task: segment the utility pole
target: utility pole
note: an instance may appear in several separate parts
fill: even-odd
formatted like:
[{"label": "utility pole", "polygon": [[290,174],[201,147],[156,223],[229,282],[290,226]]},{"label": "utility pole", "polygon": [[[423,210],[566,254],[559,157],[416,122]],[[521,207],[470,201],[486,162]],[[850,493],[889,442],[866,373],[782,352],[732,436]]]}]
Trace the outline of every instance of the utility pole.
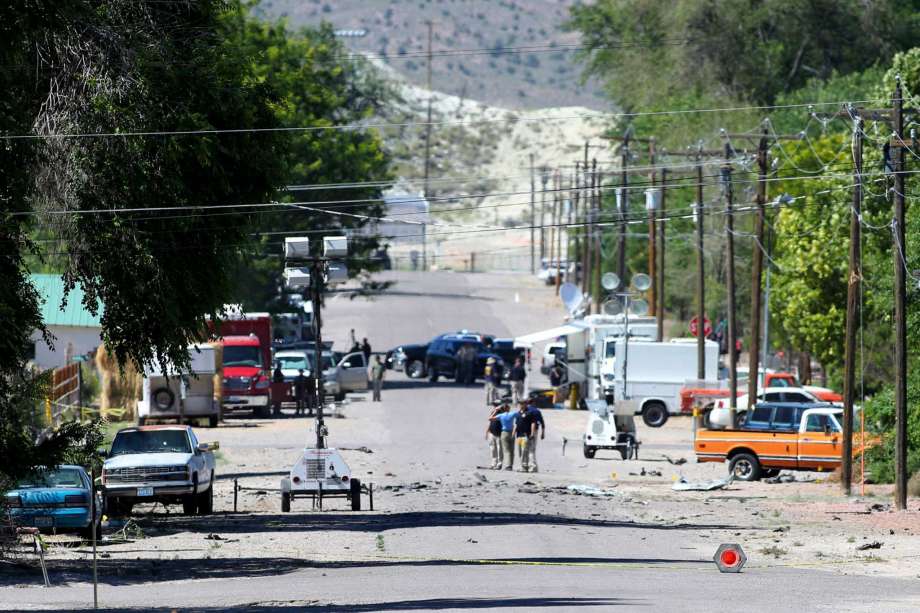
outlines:
[{"label": "utility pole", "polygon": [[658,286],[657,294],[658,306],[656,313],[658,314],[657,321],[657,338],[659,342],[663,340],[664,336],[664,318],[665,310],[664,306],[665,296],[665,258],[666,250],[665,241],[666,199],[667,177],[668,170],[664,167],[661,172],[660,213],[658,224],[659,251],[658,252],[658,270],[657,274]]},{"label": "utility pole", "polygon": [[601,309],[602,295],[602,289],[600,284],[601,270],[602,237],[600,229],[597,224],[600,219],[601,209],[601,176],[597,169],[597,160],[592,158],[593,196],[594,208],[596,212],[595,216],[594,231],[596,244],[595,245],[592,287],[594,291],[595,301],[595,312],[600,313]]},{"label": "utility pole", "polygon": [[558,204],[558,208],[556,232],[556,243],[557,273],[555,283],[555,292],[557,296],[559,295],[561,280],[563,273],[562,248],[563,215],[564,201],[562,189],[562,177],[560,172],[557,168],[554,179],[555,189],[555,197]]},{"label": "utility pole", "polygon": [[588,294],[590,286],[589,281],[591,279],[590,266],[592,259],[592,253],[593,237],[591,233],[591,219],[592,213],[590,199],[590,193],[588,189],[589,173],[586,161],[582,167],[583,173],[581,184],[582,190],[583,226],[584,243],[582,257],[582,290],[583,294]]},{"label": "utility pole", "polygon": [[756,401],[759,384],[759,358],[762,308],[762,282],[764,239],[764,229],[768,163],[767,157],[768,135],[765,127],[758,146],[757,155],[758,176],[756,196],[756,208],[754,238],[756,244],[752,252],[751,337],[751,343],[749,353],[749,371],[748,396],[749,406]]},{"label": "utility pole", "polygon": [[[424,189],[424,195],[426,202],[426,206],[430,208],[429,201],[430,191],[429,184],[432,117],[432,38],[433,22],[427,21],[427,87],[428,91],[427,102],[427,119],[425,137]],[[421,227],[422,241],[422,270],[427,272],[427,216]]]},{"label": "utility pole", "polygon": [[623,143],[621,149],[621,198],[620,200],[621,206],[618,212],[619,222],[618,231],[617,274],[620,280],[621,284],[626,284],[626,260],[627,256],[626,251],[626,216],[628,213],[628,172],[630,132],[628,128],[623,138]]},{"label": "utility pole", "polygon": [[[730,163],[726,162],[722,169],[723,186],[725,191],[726,205],[726,224],[727,258],[728,269],[727,276],[728,340],[729,370],[729,423],[734,426],[737,408],[737,362],[736,339],[735,304],[736,289],[735,283],[734,238],[732,173],[732,167]],[[731,144],[725,143],[725,160],[731,157]],[[751,375],[756,378],[757,372]]]},{"label": "utility pole", "polygon": [[905,160],[904,151],[903,98],[900,77],[898,77],[893,99],[893,125],[899,146],[893,148],[894,180],[894,243],[893,256],[895,272],[894,288],[895,344],[895,504],[896,510],[905,510],[907,505],[907,383],[906,302],[905,270],[906,262],[905,227]]},{"label": "utility pole", "polygon": [[[579,205],[580,201],[580,161],[575,163],[575,169],[572,181],[572,195],[574,219],[574,224],[579,224],[581,214]],[[575,284],[578,285],[580,281],[583,285],[584,269],[582,268],[580,277],[578,271],[583,259],[584,239],[583,233],[580,228],[575,231]]]},{"label": "utility pole", "polygon": [[557,193],[555,189],[555,170],[551,176],[553,183],[553,192],[551,196],[549,234],[548,248],[547,255],[549,268],[552,268],[555,262],[555,244],[557,227],[556,223],[557,209]]},{"label": "utility pole", "polygon": [[324,386],[322,352],[323,348],[322,341],[322,317],[321,312],[323,284],[323,269],[321,260],[315,259],[312,265],[311,278],[312,286],[312,301],[314,325],[314,355],[313,382],[317,401],[316,410],[316,449],[325,449],[324,400],[325,391]]},{"label": "utility pole", "polygon": [[703,199],[704,195],[703,182],[703,166],[700,158],[696,167],[697,175],[697,184],[696,188],[697,196],[696,210],[697,216],[697,300],[698,304],[697,317],[698,378],[701,381],[705,380],[705,290],[705,280],[704,269],[705,265],[704,254],[704,212]]},{"label": "utility pole", "polygon": [[[651,279],[651,285],[649,289],[649,316],[657,316],[656,302],[657,276],[657,265],[656,252],[657,236],[656,231],[657,227],[656,214],[656,208],[652,207],[648,209],[648,273]],[[654,168],[656,158],[655,153],[655,138],[649,139],[649,150],[650,170],[649,177],[650,189],[654,190],[656,186],[656,173]]]},{"label": "utility pole", "polygon": [[854,118],[853,133],[853,159],[854,163],[853,182],[853,196],[850,220],[850,234],[845,349],[844,364],[844,399],[841,485],[845,495],[851,495],[852,474],[853,405],[855,396],[855,351],[859,306],[858,302],[861,280],[861,232],[860,221],[862,198],[862,120],[858,115]]},{"label": "utility pole", "polygon": [[530,213],[530,257],[531,263],[530,267],[532,275],[536,274],[535,253],[535,179],[534,156],[531,152],[530,157],[530,176],[531,190]]}]

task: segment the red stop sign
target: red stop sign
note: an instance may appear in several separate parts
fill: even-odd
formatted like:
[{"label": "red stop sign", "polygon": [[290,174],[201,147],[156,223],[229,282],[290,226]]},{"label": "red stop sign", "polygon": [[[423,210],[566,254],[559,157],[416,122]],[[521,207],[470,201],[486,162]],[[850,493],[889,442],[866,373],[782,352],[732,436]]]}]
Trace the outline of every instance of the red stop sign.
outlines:
[{"label": "red stop sign", "polygon": [[[698,336],[699,328],[698,321],[698,317],[694,316],[689,323],[689,328],[691,335]],[[703,329],[704,333],[704,336],[708,337],[712,332],[712,328],[710,320],[708,318],[704,318],[704,325]]]}]

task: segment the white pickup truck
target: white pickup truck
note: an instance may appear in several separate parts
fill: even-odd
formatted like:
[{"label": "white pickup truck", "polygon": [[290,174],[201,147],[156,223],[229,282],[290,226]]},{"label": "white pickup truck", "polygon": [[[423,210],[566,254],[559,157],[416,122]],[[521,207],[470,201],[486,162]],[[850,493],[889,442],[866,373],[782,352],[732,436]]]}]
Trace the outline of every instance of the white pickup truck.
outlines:
[{"label": "white pickup truck", "polygon": [[185,514],[210,514],[213,509],[213,484],[215,472],[215,461],[213,453],[218,447],[217,443],[199,443],[191,427],[178,425],[127,427],[117,433],[103,465],[102,476],[102,489],[108,514],[130,514],[133,504],[149,502],[172,504],[181,503]]}]

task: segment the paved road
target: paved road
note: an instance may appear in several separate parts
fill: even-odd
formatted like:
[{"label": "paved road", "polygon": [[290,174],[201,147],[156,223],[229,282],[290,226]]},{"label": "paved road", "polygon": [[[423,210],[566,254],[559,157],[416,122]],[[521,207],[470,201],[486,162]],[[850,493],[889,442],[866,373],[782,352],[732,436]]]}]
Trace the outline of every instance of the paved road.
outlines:
[{"label": "paved road", "polygon": [[[751,549],[773,541],[773,522],[764,518],[725,521],[717,501],[691,514],[679,501],[654,508],[641,495],[617,493],[610,472],[628,470],[626,463],[604,459],[587,463],[573,447],[563,456],[561,434],[576,437],[584,415],[566,411],[546,411],[550,434],[541,446],[541,472],[537,475],[476,469],[485,462],[482,388],[420,383],[391,374],[383,403],[356,402],[347,409],[347,420],[330,420],[331,442],[339,446],[372,448],[373,453],[346,452],[352,471],[378,484],[377,512],[347,513],[334,503],[323,512],[312,512],[304,501],[296,501],[293,514],[280,514],[274,495],[245,497],[243,513],[220,513],[206,520],[172,515],[138,519],[151,536],[143,542],[107,549],[112,557],[102,561],[102,602],[106,607],[151,610],[265,610],[281,606],[326,611],[500,610],[813,611],[907,611],[920,609],[920,584],[913,580],[857,576],[789,564]],[[381,350],[402,342],[425,340],[444,330],[470,328],[502,335],[529,332],[554,325],[560,317],[546,291],[510,276],[438,274],[426,278],[401,274],[391,295],[370,301],[330,300],[327,324],[340,345],[352,327]],[[241,474],[266,487],[277,482],[272,472],[293,461],[298,447],[308,438],[312,419],[285,419],[207,432],[220,438],[225,455],[221,472]],[[53,589],[26,587],[24,575],[0,581],[0,608],[80,609],[92,601],[85,571],[61,564],[52,571]],[[717,543],[729,540],[745,543],[752,560],[741,575],[720,575],[710,560]],[[602,486],[609,497],[574,496],[565,487],[576,482]],[[202,549],[201,543],[208,532],[222,535],[223,548]],[[227,479],[221,482],[218,510],[228,509]]]}]

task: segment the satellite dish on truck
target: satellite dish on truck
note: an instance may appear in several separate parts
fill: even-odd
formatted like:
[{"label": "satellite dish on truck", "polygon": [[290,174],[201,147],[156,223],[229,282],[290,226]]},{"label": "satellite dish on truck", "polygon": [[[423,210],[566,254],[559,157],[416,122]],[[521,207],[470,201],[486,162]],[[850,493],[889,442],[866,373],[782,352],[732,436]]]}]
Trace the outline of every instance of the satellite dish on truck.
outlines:
[{"label": "satellite dish on truck", "polygon": [[574,314],[581,306],[584,300],[584,296],[583,295],[577,286],[571,283],[563,283],[560,287],[560,296],[563,303],[570,314]]}]

